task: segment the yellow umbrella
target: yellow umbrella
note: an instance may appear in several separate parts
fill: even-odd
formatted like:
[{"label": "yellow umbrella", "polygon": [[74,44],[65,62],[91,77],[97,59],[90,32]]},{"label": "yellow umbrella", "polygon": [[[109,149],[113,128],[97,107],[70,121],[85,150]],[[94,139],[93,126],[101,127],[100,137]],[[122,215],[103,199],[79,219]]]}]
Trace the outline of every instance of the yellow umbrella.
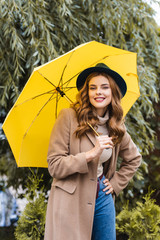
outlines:
[{"label": "yellow umbrella", "polygon": [[74,103],[77,91],[76,86],[76,79],[79,73],[86,68],[94,66],[99,62],[104,63],[110,68],[120,74],[125,80],[127,84],[127,92],[122,101],[122,105],[125,115],[140,95],[138,85],[137,74],[136,53],[123,50],[94,41],[90,41],[75,48],[69,52],[39,67],[35,68],[19,97],[7,116],[2,127],[5,133],[10,145],[18,166],[21,167],[47,167],[47,153],[51,131],[58,113],[63,108],[69,107],[70,103],[67,99],[71,99]]}]

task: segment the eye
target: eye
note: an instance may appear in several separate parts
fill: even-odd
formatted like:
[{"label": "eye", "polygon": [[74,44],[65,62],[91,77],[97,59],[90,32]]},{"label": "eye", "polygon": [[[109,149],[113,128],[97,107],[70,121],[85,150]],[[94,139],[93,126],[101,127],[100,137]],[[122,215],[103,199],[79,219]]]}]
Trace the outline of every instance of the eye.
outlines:
[{"label": "eye", "polygon": [[95,90],[97,88],[93,87],[89,87],[89,90]]},{"label": "eye", "polygon": [[109,86],[103,86],[102,89],[109,89]]}]

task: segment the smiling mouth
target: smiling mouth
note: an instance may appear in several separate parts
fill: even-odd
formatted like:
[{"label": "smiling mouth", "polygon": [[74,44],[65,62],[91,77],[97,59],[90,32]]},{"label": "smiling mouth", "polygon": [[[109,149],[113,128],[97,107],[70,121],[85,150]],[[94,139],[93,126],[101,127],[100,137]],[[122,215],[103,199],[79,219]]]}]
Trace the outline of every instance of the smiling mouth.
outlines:
[{"label": "smiling mouth", "polygon": [[98,97],[100,98],[94,98],[94,100],[98,102],[102,102],[105,98]]}]

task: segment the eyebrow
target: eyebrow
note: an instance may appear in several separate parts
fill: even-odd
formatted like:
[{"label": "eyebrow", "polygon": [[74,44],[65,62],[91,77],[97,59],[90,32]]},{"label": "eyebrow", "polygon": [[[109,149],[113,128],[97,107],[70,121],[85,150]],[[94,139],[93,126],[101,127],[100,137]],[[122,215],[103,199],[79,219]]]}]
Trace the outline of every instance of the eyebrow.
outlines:
[{"label": "eyebrow", "polygon": [[[108,84],[110,83],[106,83],[104,84],[99,85],[101,86],[110,85]],[[95,84],[91,84],[88,86],[98,86]]]}]

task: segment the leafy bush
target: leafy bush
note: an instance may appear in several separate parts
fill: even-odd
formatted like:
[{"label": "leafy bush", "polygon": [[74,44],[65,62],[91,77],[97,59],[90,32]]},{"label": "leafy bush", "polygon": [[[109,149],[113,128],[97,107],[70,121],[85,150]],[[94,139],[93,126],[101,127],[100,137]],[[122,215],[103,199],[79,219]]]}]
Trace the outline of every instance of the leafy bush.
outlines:
[{"label": "leafy bush", "polygon": [[44,237],[45,218],[46,212],[46,206],[47,204],[45,200],[45,195],[42,187],[39,191],[39,184],[42,180],[42,176],[38,178],[38,175],[33,173],[33,176],[28,178],[28,183],[27,187],[28,191],[26,195],[25,196],[28,201],[24,210],[21,216],[18,221],[18,224],[16,228],[15,233],[16,240],[42,240]]},{"label": "leafy bush", "polygon": [[116,219],[117,221],[116,225],[117,231],[117,233],[123,233],[127,234],[129,238],[127,239],[132,240],[160,240],[160,208],[159,206],[155,204],[155,200],[151,198],[151,194],[154,192],[149,190],[149,192],[143,197],[144,201],[145,202],[137,202],[137,206],[131,210],[129,210],[128,204],[123,209],[117,217]]}]

